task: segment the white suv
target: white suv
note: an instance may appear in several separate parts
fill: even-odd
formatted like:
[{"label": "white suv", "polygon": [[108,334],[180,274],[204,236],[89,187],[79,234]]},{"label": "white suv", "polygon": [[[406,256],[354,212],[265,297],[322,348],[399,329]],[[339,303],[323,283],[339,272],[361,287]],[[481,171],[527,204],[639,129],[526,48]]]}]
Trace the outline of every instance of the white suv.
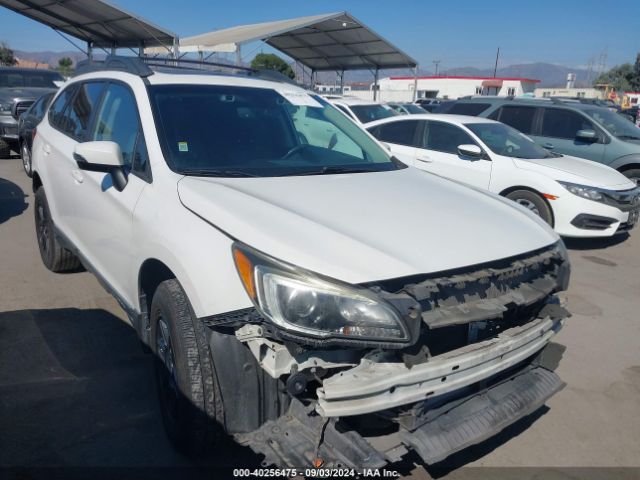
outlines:
[{"label": "white suv", "polygon": [[[375,468],[399,459],[412,448],[429,464],[491,435],[540,406],[564,385],[551,369],[548,345],[567,315],[554,295],[568,286],[569,266],[562,241],[545,223],[513,203],[409,167],[390,156],[379,143],[324,100],[293,85],[241,75],[154,69],[137,59],[112,58],[71,79],[59,92],[38,129],[33,148],[36,228],[43,263],[56,273],[86,266],[122,304],[140,338],[158,358],[156,372],[165,428],[176,447],[192,454],[202,453],[227,434],[265,456],[264,463],[306,468],[313,465]],[[326,122],[332,137],[315,136],[303,119]]]}]

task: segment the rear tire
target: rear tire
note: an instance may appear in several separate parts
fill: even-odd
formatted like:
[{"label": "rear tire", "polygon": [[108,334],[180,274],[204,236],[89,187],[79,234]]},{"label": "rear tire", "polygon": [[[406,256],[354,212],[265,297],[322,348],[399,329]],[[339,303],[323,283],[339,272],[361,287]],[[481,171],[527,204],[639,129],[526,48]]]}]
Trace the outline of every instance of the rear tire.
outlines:
[{"label": "rear tire", "polygon": [[550,225],[553,226],[553,216],[549,206],[543,197],[536,193],[528,190],[516,190],[506,195],[506,197],[530,210],[541,218]]},{"label": "rear tire", "polygon": [[27,176],[31,178],[33,174],[32,165],[32,161],[31,152],[26,142],[21,142],[20,150],[23,167]]},{"label": "rear tire", "polygon": [[42,260],[48,270],[59,273],[81,269],[81,264],[78,258],[70,251],[61,246],[55,234],[54,227],[45,193],[44,188],[40,187],[36,192],[34,209],[35,213],[35,225],[39,249]]},{"label": "rear tire", "polygon": [[632,168],[634,169],[630,169],[620,172],[624,175],[631,180],[636,182],[636,184],[640,186],[640,169],[636,168]]},{"label": "rear tire", "polygon": [[7,143],[2,140],[0,140],[0,159],[4,159],[10,157],[11,148],[10,147]]},{"label": "rear tire", "polygon": [[221,395],[203,324],[195,315],[184,291],[176,279],[169,279],[159,285],[153,297],[150,315],[152,348],[156,356],[156,377],[161,410],[166,432],[176,450],[191,457],[201,457],[224,438],[224,412]]}]

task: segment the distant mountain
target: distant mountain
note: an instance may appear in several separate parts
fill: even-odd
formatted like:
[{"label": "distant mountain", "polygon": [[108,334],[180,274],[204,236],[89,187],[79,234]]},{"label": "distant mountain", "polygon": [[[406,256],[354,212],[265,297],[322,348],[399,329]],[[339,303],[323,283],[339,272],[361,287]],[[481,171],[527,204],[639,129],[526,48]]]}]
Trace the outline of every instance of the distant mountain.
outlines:
[{"label": "distant mountain", "polygon": [[[584,69],[566,67],[548,63],[540,62],[536,63],[513,65],[499,68],[496,76],[503,77],[522,77],[540,79],[539,86],[564,86],[566,83],[567,73],[576,73],[576,86],[587,86],[589,82],[589,72]],[[60,59],[64,57],[70,57],[76,65],[78,61],[86,59],[85,55],[77,50],[58,52],[47,51],[41,52],[30,52],[15,50],[14,54],[19,59],[42,63],[47,63],[53,67],[57,66]],[[444,75],[477,76],[493,76],[493,68],[482,69],[473,67],[458,67],[448,69],[440,73]],[[373,82],[373,74],[368,71],[354,71],[345,73],[345,83],[362,82]],[[395,70],[382,70],[378,73],[380,78],[394,76],[413,75],[413,71],[409,69],[399,69]],[[335,72],[318,72],[318,82],[332,84],[337,81],[338,77]],[[301,79],[302,71],[294,62],[292,66]],[[420,69],[419,75],[434,75],[432,71]],[[594,80],[596,73],[592,72],[590,81]],[[96,58],[104,55],[96,53]]]}]

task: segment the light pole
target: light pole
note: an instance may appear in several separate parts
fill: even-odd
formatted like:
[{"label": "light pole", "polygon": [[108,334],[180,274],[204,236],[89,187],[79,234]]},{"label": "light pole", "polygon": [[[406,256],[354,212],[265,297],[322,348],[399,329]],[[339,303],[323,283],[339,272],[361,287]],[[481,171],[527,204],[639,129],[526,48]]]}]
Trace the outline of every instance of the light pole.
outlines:
[{"label": "light pole", "polygon": [[441,60],[433,60],[433,62],[432,62],[435,66],[435,76],[438,76],[438,66],[441,62]]}]

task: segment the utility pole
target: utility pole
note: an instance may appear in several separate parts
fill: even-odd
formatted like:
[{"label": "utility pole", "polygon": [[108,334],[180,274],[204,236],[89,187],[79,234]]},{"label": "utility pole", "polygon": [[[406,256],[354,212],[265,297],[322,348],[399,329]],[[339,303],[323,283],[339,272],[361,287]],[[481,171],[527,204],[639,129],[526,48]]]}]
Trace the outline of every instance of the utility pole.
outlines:
[{"label": "utility pole", "polygon": [[494,72],[493,77],[495,78],[497,74],[498,60],[499,62],[500,47],[498,47],[497,50],[495,64],[494,68]]},{"label": "utility pole", "polygon": [[438,76],[438,66],[441,62],[441,60],[433,60],[433,62],[432,62],[435,66],[435,76]]}]

